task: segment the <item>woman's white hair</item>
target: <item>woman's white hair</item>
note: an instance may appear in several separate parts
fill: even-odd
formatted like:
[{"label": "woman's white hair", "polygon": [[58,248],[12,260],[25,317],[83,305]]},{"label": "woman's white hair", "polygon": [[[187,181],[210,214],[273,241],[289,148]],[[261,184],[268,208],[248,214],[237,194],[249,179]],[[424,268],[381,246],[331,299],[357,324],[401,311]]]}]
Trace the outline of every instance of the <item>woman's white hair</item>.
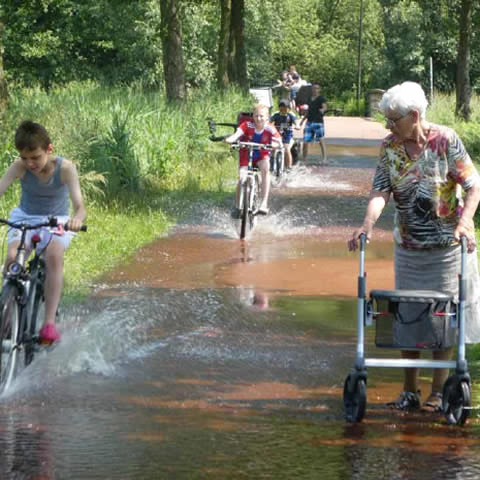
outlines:
[{"label": "woman's white hair", "polygon": [[422,88],[418,83],[408,81],[401,84],[396,85],[392,87],[384,93],[380,102],[379,103],[379,110],[385,115],[391,112],[395,112],[403,116],[414,110],[419,112],[421,119],[425,119],[425,116],[428,103],[424,92]]}]

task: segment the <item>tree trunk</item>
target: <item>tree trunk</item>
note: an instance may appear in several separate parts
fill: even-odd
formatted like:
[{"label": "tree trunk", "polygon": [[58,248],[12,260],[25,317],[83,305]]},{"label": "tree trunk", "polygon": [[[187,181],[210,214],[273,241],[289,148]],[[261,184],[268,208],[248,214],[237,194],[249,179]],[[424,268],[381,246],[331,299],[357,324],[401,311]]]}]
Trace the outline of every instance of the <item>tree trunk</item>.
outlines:
[{"label": "tree trunk", "polygon": [[471,109],[470,105],[472,93],[472,89],[470,81],[470,48],[472,36],[472,20],[473,0],[462,0],[461,5],[459,21],[459,39],[457,55],[456,90],[456,115],[466,121],[470,120]]},{"label": "tree trunk", "polygon": [[5,111],[8,101],[8,97],[7,82],[5,77],[5,73],[3,67],[3,55],[4,51],[3,38],[4,25],[0,21],[0,112]]},{"label": "tree trunk", "polygon": [[234,0],[232,3],[231,28],[231,36],[233,40],[232,57],[233,62],[232,65],[233,80],[241,87],[248,90],[248,83],[247,60],[244,37],[245,13],[245,0]]},{"label": "tree trunk", "polygon": [[164,74],[166,90],[166,96],[168,101],[184,101],[186,94],[184,61],[182,48],[183,38],[182,27],[179,16],[178,5],[181,0],[160,0],[161,14],[161,24],[163,59]]},{"label": "tree trunk", "polygon": [[231,43],[231,38],[230,29],[232,9],[232,0],[220,0],[221,12],[221,24],[219,36],[218,51],[217,85],[221,89],[228,87],[230,83],[229,66],[229,62]]}]

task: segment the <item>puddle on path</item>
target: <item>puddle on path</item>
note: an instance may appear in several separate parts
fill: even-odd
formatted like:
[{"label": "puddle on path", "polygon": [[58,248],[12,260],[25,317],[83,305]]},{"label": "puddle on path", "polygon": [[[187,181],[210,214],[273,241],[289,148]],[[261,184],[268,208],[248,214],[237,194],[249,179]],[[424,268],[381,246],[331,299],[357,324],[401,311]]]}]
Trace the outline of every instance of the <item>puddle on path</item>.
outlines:
[{"label": "puddle on path", "polygon": [[[346,240],[363,215],[374,165],[367,146],[360,156],[340,149],[330,149],[332,161],[329,167],[305,166],[287,181],[287,187],[272,192],[272,214],[260,223],[247,242],[240,242],[227,205],[198,204],[186,214],[182,224],[171,235],[141,249],[133,260],[105,276],[87,303],[64,311],[66,323],[62,344],[22,373],[11,392],[0,402],[0,478],[158,479],[295,478],[357,479],[362,480],[476,478],[480,474],[478,424],[475,418],[464,428],[448,428],[440,417],[418,413],[408,415],[387,409],[384,404],[399,393],[402,372],[373,370],[369,375],[367,416],[361,425],[347,425],[343,418],[342,392],[344,379],[352,367],[355,348],[356,287],[359,257],[346,251]],[[369,288],[387,288],[392,285],[391,211],[384,216],[366,253]],[[421,381],[422,392],[428,392],[428,375]]]}]

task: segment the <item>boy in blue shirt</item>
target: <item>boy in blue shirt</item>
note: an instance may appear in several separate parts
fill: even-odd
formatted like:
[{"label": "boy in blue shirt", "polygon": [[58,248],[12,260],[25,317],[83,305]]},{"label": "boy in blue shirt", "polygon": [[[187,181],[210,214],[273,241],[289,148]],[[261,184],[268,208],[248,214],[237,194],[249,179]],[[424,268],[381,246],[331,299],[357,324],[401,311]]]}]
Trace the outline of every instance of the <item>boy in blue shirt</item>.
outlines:
[{"label": "boy in blue shirt", "polygon": [[291,149],[294,143],[293,136],[293,130],[296,125],[297,120],[295,115],[289,112],[289,102],[286,98],[279,101],[279,112],[275,113],[270,119],[282,136],[282,140],[285,151],[285,163],[287,170],[292,168],[292,156]]},{"label": "boy in blue shirt", "polygon": [[[10,185],[18,180],[21,185],[21,194],[20,205],[11,212],[10,221],[16,223],[20,222],[34,224],[44,221],[50,216],[56,216],[59,222],[68,226],[68,231],[53,236],[44,253],[46,267],[45,290],[45,319],[39,334],[41,343],[51,343],[60,339],[55,324],[56,311],[59,303],[63,284],[63,266],[64,254],[75,232],[81,229],[86,213],[77,172],[73,162],[53,154],[53,147],[48,132],[42,125],[27,120],[21,123],[15,134],[15,145],[20,155],[8,168],[0,180],[0,197],[4,194]],[[10,229],[8,233],[8,241],[7,266],[14,261],[19,243],[20,230]],[[73,207],[73,215],[69,216],[69,198]],[[31,232],[27,237],[27,246],[31,248]]]}]

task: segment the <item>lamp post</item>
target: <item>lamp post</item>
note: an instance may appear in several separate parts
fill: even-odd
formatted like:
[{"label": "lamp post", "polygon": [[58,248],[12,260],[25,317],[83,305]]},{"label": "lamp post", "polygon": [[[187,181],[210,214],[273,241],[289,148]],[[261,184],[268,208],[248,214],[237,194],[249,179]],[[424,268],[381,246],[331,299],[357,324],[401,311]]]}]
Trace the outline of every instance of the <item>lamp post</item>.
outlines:
[{"label": "lamp post", "polygon": [[359,24],[358,47],[358,55],[357,70],[358,74],[357,81],[357,109],[358,115],[360,112],[360,105],[361,89],[362,67],[362,45],[363,23],[363,0],[360,0],[360,11]]}]

